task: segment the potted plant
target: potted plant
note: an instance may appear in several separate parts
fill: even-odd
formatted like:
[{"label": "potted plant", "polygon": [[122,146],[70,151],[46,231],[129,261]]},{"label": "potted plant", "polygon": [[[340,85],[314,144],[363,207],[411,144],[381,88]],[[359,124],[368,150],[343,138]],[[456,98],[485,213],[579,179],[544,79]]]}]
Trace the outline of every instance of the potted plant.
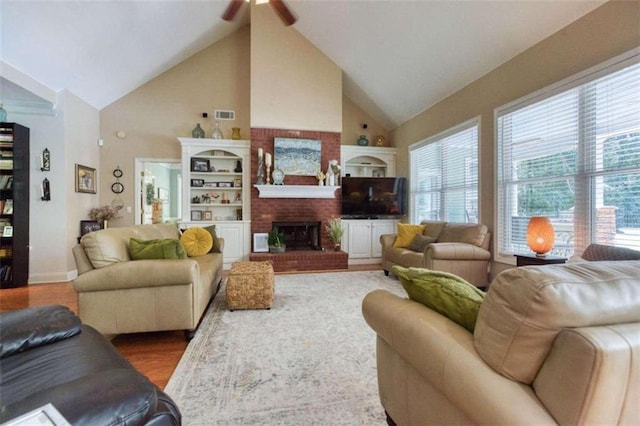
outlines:
[{"label": "potted plant", "polygon": [[272,253],[284,253],[286,246],[285,242],[286,240],[286,236],[284,232],[279,231],[277,227],[273,227],[271,231],[270,231],[268,235],[268,239],[269,251]]},{"label": "potted plant", "polygon": [[341,247],[341,240],[344,233],[344,228],[342,224],[340,219],[334,218],[327,224],[325,228],[329,236],[332,240],[334,244],[334,251],[340,251]]}]

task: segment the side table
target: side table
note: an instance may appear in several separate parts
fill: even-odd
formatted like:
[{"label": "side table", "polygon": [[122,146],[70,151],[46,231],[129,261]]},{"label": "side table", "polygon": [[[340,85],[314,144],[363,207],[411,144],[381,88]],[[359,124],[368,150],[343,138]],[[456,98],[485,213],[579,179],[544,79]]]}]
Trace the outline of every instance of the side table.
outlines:
[{"label": "side table", "polygon": [[546,255],[547,256],[540,256],[525,254],[516,254],[517,264],[518,267],[522,266],[535,265],[563,264],[567,262],[568,259],[563,257]]}]

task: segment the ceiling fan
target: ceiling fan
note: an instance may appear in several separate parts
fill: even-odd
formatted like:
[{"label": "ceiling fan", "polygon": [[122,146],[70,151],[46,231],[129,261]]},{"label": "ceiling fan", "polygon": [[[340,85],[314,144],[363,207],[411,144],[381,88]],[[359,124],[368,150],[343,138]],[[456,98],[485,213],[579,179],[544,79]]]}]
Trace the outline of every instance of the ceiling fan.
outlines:
[{"label": "ceiling fan", "polygon": [[[289,26],[296,22],[296,18],[282,0],[262,0],[264,1],[257,0],[257,3],[261,3],[268,2],[273,8],[283,22],[285,26]],[[230,0],[230,2],[222,17],[225,21],[232,21],[244,2],[248,2],[251,0]]]}]

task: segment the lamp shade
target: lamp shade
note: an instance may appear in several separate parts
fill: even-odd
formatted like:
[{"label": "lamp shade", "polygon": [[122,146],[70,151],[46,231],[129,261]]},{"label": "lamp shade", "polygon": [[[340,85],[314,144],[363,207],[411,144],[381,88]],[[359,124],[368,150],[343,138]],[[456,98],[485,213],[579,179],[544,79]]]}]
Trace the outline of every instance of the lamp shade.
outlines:
[{"label": "lamp shade", "polygon": [[527,230],[527,244],[531,250],[539,256],[542,256],[551,250],[555,241],[555,235],[553,227],[548,217],[544,216],[535,216],[530,219]]}]

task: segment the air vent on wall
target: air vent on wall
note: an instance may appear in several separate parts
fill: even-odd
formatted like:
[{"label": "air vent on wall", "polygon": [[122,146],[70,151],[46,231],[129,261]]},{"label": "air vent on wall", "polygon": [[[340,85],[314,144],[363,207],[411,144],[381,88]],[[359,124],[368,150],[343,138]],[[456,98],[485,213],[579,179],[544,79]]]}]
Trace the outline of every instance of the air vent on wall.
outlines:
[{"label": "air vent on wall", "polygon": [[215,119],[218,120],[235,120],[235,111],[231,110],[215,110],[214,115],[215,113]]}]

